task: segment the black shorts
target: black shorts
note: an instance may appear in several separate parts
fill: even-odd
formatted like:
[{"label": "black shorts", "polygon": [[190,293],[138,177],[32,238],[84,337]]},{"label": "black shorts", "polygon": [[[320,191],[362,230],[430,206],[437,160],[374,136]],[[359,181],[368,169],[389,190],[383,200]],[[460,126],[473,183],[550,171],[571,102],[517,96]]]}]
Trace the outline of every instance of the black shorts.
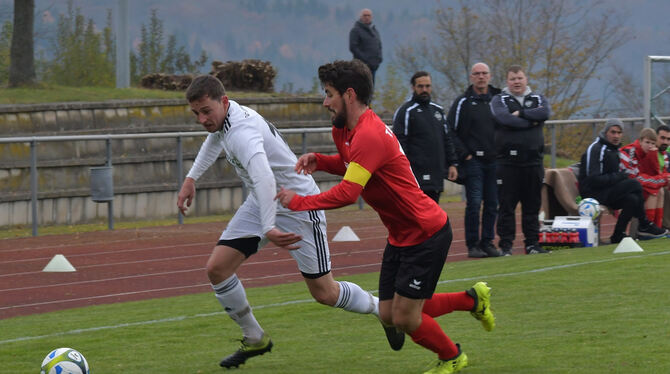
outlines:
[{"label": "black shorts", "polygon": [[217,245],[224,245],[235,249],[242,253],[247,258],[254,254],[258,251],[258,246],[260,242],[260,237],[253,237],[232,239],[228,240],[222,239],[217,242]]},{"label": "black shorts", "polygon": [[452,230],[448,219],[446,224],[437,232],[427,240],[417,245],[405,247],[398,247],[387,244],[383,256],[380,274],[379,287],[379,300],[385,300],[393,299],[395,293],[411,299],[430,299],[434,292],[447,256],[452,239]]}]

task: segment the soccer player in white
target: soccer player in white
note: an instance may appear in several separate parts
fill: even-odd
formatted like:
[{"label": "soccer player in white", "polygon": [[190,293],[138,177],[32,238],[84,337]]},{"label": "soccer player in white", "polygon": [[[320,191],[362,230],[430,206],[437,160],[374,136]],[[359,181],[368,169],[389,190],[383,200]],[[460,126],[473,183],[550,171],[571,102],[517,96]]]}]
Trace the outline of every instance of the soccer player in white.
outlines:
[{"label": "soccer player in white", "polygon": [[[326,219],[323,210],[294,212],[282,207],[274,199],[279,186],[294,190],[303,195],[314,195],[320,192],[312,177],[296,173],[294,169],[297,159],[274,126],[253,110],[228,99],[222,84],[215,76],[203,75],[195,78],[186,92],[186,97],[197,120],[209,133],[184,181],[178,196],[177,206],[184,215],[195,196],[195,181],[215,162],[223,150],[227,159],[234,167],[250,193],[224,230],[207,263],[207,273],[217,298],[230,317],[241,327],[243,334],[241,348],[220,362],[221,367],[237,367],[249,358],[270,351],[273,344],[253,315],[243,287],[235,272],[244,261],[269,241],[282,248],[287,249],[295,260],[314,299],[320,303],[357,313],[378,315],[378,298],[351,282],[335,281],[330,271],[331,265],[326,233]],[[402,345],[403,334],[395,336],[385,328],[391,346]]]}]

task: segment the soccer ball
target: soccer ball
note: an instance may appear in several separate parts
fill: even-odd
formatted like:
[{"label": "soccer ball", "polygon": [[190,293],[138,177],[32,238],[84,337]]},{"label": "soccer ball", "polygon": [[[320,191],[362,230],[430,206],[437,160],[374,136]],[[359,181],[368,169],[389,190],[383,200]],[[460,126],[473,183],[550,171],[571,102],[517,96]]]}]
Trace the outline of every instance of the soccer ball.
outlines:
[{"label": "soccer ball", "polygon": [[596,199],[590,198],[585,198],[579,203],[578,210],[579,215],[582,216],[590,217],[595,220],[599,216],[600,212],[600,207],[599,203]]},{"label": "soccer ball", "polygon": [[49,353],[43,360],[40,374],[89,374],[89,367],[87,361],[81,353],[74,349],[70,348],[57,348]]}]

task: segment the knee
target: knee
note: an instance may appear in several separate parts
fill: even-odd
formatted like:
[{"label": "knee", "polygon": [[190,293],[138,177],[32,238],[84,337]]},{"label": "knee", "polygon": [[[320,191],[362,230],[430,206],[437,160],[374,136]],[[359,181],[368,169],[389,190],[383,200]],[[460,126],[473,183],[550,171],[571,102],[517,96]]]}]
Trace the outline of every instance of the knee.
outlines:
[{"label": "knee", "polygon": [[466,209],[469,210],[479,210],[481,207],[482,200],[480,196],[470,196],[472,197],[467,197],[466,202]]},{"label": "knee", "polygon": [[497,199],[485,200],[487,199],[483,200],[483,208],[485,211],[492,212],[497,212],[498,208],[498,206]]},{"label": "knee", "polygon": [[216,284],[220,282],[220,277],[218,268],[217,264],[210,261],[208,261],[206,265],[206,272],[209,279],[212,284]]},{"label": "knee", "polygon": [[233,275],[234,271],[229,271],[225,265],[217,262],[210,259],[206,265],[206,272],[209,279],[211,283],[215,285],[225,280]]},{"label": "knee", "polygon": [[643,189],[639,181],[635,179],[626,179],[625,182],[627,185],[627,190],[632,193],[635,194],[641,194]]},{"label": "knee", "polygon": [[630,193],[627,195],[626,202],[624,208],[633,209],[635,209],[645,202],[644,201],[644,200],[641,193],[642,192],[638,193],[632,192],[634,193]]}]

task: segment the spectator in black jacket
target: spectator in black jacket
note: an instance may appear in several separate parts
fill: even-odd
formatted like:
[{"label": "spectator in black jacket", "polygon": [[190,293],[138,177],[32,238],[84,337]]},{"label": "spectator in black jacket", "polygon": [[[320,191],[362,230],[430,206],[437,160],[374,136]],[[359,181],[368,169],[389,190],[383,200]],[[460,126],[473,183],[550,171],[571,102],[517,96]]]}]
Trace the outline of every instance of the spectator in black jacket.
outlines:
[{"label": "spectator in black jacket", "polygon": [[[464,93],[454,101],[449,112],[447,122],[453,138],[461,170],[464,174],[459,176],[464,182],[466,197],[465,220],[465,238],[469,257],[496,257],[500,255],[493,242],[495,234],[495,225],[497,213],[497,196],[494,134],[495,122],[491,112],[489,104],[493,96],[501,92],[498,88],[494,87],[489,84],[491,77],[489,67],[483,63],[476,63],[471,67],[470,80],[471,84]],[[481,239],[480,236],[480,212],[483,203],[483,210],[481,216]]]},{"label": "spectator in black jacket", "polygon": [[372,11],[369,9],[362,9],[359,18],[355,23],[349,34],[349,48],[354,58],[362,61],[370,68],[374,85],[375,74],[382,61],[382,45],[380,35],[376,28],[372,23]]},{"label": "spectator in black jacket", "polygon": [[446,175],[449,180],[455,180],[457,176],[457,161],[453,143],[446,124],[446,117],[442,107],[431,101],[432,84],[430,74],[424,71],[419,71],[412,76],[411,81],[413,95],[411,99],[398,108],[393,117],[393,130],[401,145],[406,156],[410,162],[412,170],[423,192],[438,203],[444,185],[443,179]]},{"label": "spectator in black jacket", "polygon": [[516,206],[520,201],[522,208],[522,229],[524,236],[526,254],[548,253],[539,244],[539,221],[538,216],[541,205],[541,189],[544,176],[543,159],[544,144],[543,123],[550,117],[550,106],[545,97],[532,91],[527,84],[527,78],[520,65],[511,65],[507,71],[507,84],[502,93],[495,96],[489,105],[496,121],[495,142],[497,163],[496,167],[499,205],[497,231],[500,238],[499,245],[504,255],[511,255],[516,230],[515,215]]},{"label": "spectator in black jacket", "polygon": [[638,218],[639,222],[638,231],[638,236],[648,238],[657,238],[665,235],[667,231],[657,227],[647,219],[644,208],[644,201],[641,184],[635,179],[631,179],[620,167],[620,154],[619,149],[623,127],[622,121],[615,118],[607,120],[605,127],[597,138],[587,149],[581,158],[578,180],[580,195],[584,198],[590,197],[611,208],[622,210],[617,220],[611,239],[611,243],[618,243],[626,236],[625,232],[628,224],[632,217]]}]

